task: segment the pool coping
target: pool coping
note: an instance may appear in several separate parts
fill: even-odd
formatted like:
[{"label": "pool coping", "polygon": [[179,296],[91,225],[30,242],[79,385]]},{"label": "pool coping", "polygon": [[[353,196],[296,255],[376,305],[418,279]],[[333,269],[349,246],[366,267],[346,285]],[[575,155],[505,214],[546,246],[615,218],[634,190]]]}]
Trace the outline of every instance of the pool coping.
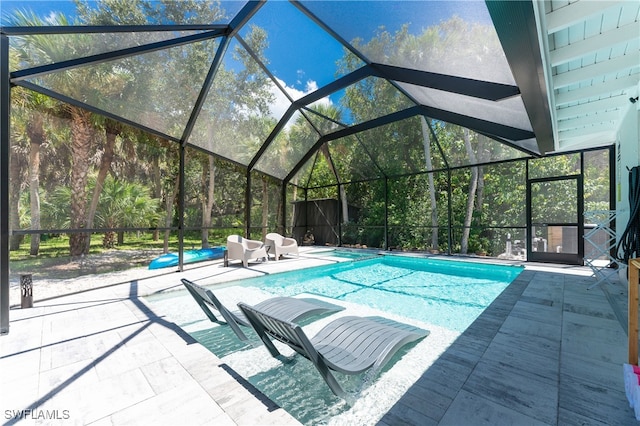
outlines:
[{"label": "pool coping", "polygon": [[[2,400],[4,409],[69,409],[76,423],[174,424],[178,422],[203,425],[215,420],[224,424],[300,424],[283,410],[265,400],[206,349],[187,341],[178,329],[150,316],[145,303],[140,296],[179,289],[179,278],[223,280],[229,274],[252,276],[314,263],[303,257],[303,262],[293,259],[243,268],[202,267],[149,279],[138,279],[34,303],[34,309],[11,309],[11,334],[1,337],[0,363],[3,373]],[[472,418],[476,424],[522,423],[543,424],[573,424],[580,421],[614,424],[634,424],[634,415],[625,398],[620,367],[626,359],[626,335],[601,289],[586,290],[593,283],[587,269],[529,265],[414,385],[378,424],[460,424]],[[620,288],[606,287],[619,303],[626,299]],[[167,375],[185,381],[179,386],[168,380]],[[544,342],[543,350],[531,347],[532,342]]]},{"label": "pool coping", "polygon": [[[473,424],[478,425],[513,424],[635,424],[634,414],[625,397],[621,368],[625,354],[625,334],[614,312],[625,299],[622,287],[588,290],[593,277],[564,274],[560,271],[538,271],[534,268],[523,271],[422,376],[418,382],[388,411],[378,424],[382,426],[399,424],[446,425]],[[589,333],[590,326],[598,332]],[[599,336],[606,342],[597,342]],[[613,298],[607,293],[617,293]]]}]

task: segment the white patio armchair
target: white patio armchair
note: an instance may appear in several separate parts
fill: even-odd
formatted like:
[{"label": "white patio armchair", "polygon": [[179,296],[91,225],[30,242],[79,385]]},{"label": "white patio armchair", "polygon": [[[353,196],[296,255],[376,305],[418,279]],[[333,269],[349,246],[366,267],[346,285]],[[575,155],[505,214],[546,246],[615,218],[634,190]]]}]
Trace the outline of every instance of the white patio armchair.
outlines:
[{"label": "white patio armchair", "polygon": [[260,259],[264,258],[268,262],[268,256],[265,245],[260,241],[252,240],[244,238],[239,235],[230,235],[227,239],[228,260],[241,260],[245,268],[248,267],[248,261],[252,259]]},{"label": "white patio armchair", "polygon": [[268,246],[268,253],[275,255],[275,260],[279,259],[281,255],[288,254],[295,254],[297,257],[299,254],[298,245],[296,240],[292,238],[285,237],[277,233],[268,233],[265,237],[265,245]]}]

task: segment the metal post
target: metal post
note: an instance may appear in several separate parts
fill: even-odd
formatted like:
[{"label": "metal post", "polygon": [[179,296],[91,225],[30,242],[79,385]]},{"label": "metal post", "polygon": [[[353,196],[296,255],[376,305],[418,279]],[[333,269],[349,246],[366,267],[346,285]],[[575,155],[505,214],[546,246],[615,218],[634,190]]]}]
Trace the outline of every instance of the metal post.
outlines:
[{"label": "metal post", "polygon": [[[608,156],[609,154],[609,210],[617,211],[616,202],[616,145],[614,145],[609,148]],[[617,237],[616,238],[613,244],[610,248],[610,256],[616,258],[616,243]],[[617,221],[614,221],[611,225],[612,229],[617,236]]]},{"label": "metal post", "polygon": [[252,198],[251,197],[252,193],[251,188],[252,183],[251,174],[251,170],[248,169],[246,175],[245,201],[245,229],[244,233],[245,233],[244,237],[250,238],[251,214],[251,202]]},{"label": "metal post", "polygon": [[9,170],[10,148],[10,84],[9,61],[9,39],[5,34],[0,34],[0,334],[9,334],[9,328],[9,218]]},{"label": "metal post", "polygon": [[[277,226],[281,226],[282,232],[283,235],[287,235],[287,185],[284,181],[280,184],[282,185],[281,190],[282,203],[281,204],[281,223],[277,224]],[[291,229],[291,236],[293,236],[293,229]]]},{"label": "metal post", "polygon": [[337,188],[338,206],[339,206],[337,214],[338,218],[337,223],[338,221],[338,246],[342,246],[342,224],[343,218],[341,212],[342,214],[342,208],[347,208],[348,210],[348,206],[342,206],[342,199],[341,195],[342,191],[342,184],[338,182]]},{"label": "metal post", "polygon": [[584,243],[584,236],[585,234],[584,225],[584,172],[585,174],[584,159],[585,155],[583,151],[580,154],[580,172],[577,183],[577,188],[578,216],[577,220],[578,224],[578,256],[580,265],[584,267],[584,258],[585,254]]},{"label": "metal post", "polygon": [[384,233],[383,250],[389,250],[389,243],[388,220],[388,204],[389,200],[388,187],[388,178],[385,174],[384,181],[384,196],[385,200],[384,217]]},{"label": "metal post", "polygon": [[185,196],[185,170],[184,172],[185,164],[185,146],[181,142],[179,150],[179,185],[178,214],[179,219],[178,226],[178,244],[179,266],[179,271],[183,272],[184,252],[184,232]]},{"label": "metal post", "polygon": [[453,220],[452,205],[451,174],[451,170],[449,167],[447,170],[447,192],[448,198],[447,202],[448,216],[448,255],[451,255],[452,253],[453,238],[452,233]]}]

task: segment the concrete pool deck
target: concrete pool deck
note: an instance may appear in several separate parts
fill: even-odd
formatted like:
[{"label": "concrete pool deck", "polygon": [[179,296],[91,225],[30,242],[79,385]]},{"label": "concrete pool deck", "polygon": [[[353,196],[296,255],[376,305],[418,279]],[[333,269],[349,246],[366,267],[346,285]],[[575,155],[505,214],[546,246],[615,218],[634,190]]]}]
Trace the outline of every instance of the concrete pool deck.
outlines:
[{"label": "concrete pool deck", "polygon": [[[315,256],[305,247],[300,256],[277,262],[253,263],[248,270],[235,265],[225,268],[220,262],[153,277],[131,275],[112,285],[39,300],[38,283],[34,283],[35,307],[11,310],[10,334],[0,337],[0,406],[4,424],[177,424],[282,425],[299,423],[286,412],[270,401],[215,356],[169,320],[156,314],[143,296],[182,288],[179,279],[185,278],[206,284],[331,263],[331,258]],[[379,424],[456,425],[538,424],[543,425],[590,424],[627,425],[637,423],[625,395],[621,368],[627,357],[626,312],[626,289],[621,283],[588,289],[594,282],[587,268],[527,264],[526,270],[494,302],[438,359],[382,419]]]}]

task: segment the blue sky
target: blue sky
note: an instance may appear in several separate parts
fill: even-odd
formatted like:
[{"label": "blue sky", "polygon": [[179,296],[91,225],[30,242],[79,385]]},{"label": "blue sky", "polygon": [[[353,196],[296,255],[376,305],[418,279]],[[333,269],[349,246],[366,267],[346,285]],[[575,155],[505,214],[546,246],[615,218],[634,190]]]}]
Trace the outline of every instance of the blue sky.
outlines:
[{"label": "blue sky", "polygon": [[[294,99],[331,82],[335,77],[336,63],[344,54],[342,45],[286,0],[270,0],[262,7],[250,22],[267,29],[269,45],[266,51],[270,70],[280,81]],[[337,32],[344,40],[349,41],[357,37],[366,41],[372,38],[381,27],[392,33],[400,29],[402,25],[409,24],[409,32],[416,34],[421,33],[423,29],[456,15],[470,21],[485,23],[491,22],[483,0],[452,1],[430,1],[422,0],[388,1],[383,0],[367,1],[356,0],[348,1],[333,0],[329,1],[302,1],[305,7]],[[0,0],[0,16],[4,15],[16,9],[30,9],[43,18],[60,11],[71,18],[75,13],[75,5],[72,0]],[[229,13],[234,13],[243,4],[236,1],[223,3]],[[245,28],[240,33],[244,38],[249,29]],[[337,102],[336,95],[331,100]],[[279,109],[286,108],[284,103]]]},{"label": "blue sky", "polygon": [[10,13],[15,10],[31,10],[43,18],[47,17],[51,13],[55,11],[60,12],[66,15],[71,15],[75,13],[75,4],[70,0],[55,0],[51,1],[45,0],[0,0],[0,15],[4,20],[5,14]]},{"label": "blue sky", "polygon": [[[269,35],[270,46],[267,51],[273,73],[295,89],[304,91],[310,81],[322,86],[334,78],[335,63],[343,54],[342,46],[320,29],[287,1],[278,0],[266,2],[252,21],[266,29]],[[429,1],[421,0],[399,1],[304,1],[303,5],[332,27],[348,42],[357,37],[368,41],[382,25],[390,32],[396,32],[404,23],[409,23],[410,32],[419,33],[426,27],[447,19],[455,14],[472,21],[490,22],[484,2],[476,0],[458,1]],[[0,0],[0,16],[17,9],[30,9],[44,18],[57,11],[73,17],[76,5],[70,0]],[[227,5],[227,9],[237,10],[239,3],[234,0],[233,6]]]}]

